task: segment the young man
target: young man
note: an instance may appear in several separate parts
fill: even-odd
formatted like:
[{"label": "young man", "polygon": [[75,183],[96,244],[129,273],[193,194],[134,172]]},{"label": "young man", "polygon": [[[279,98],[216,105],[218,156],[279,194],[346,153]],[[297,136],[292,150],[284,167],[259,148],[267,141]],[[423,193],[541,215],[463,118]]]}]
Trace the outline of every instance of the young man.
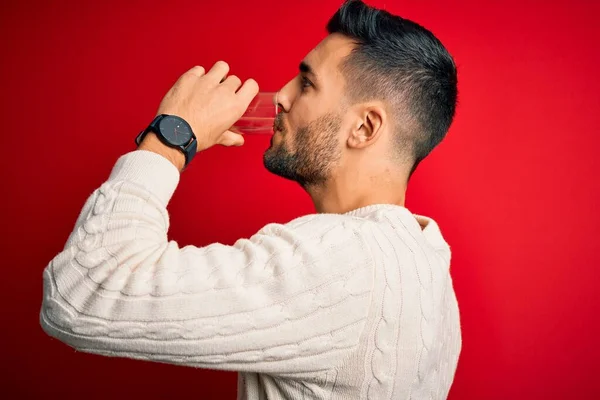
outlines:
[{"label": "young man", "polygon": [[443,139],[453,119],[457,93],[456,68],[450,55],[431,33],[412,22],[369,7],[357,0],[343,5],[328,23],[329,35],[301,61],[300,72],[276,96],[281,112],[274,123],[274,135],[263,159],[268,171],[298,182],[313,199],[317,212],[283,224],[269,224],[249,239],[240,239],[232,246],[181,247],[167,238],[169,219],[166,207],[184,169],[196,153],[215,145],[242,145],[243,137],[228,130],[243,113],[258,90],[257,82],[229,76],[227,63],[217,62],[208,72],[198,66],[185,73],[163,99],[156,119],[138,137],[139,149],[120,158],[107,181],[87,201],[63,251],[44,270],[44,295],[40,319],[46,332],[80,351],[239,372],[239,399],[445,399],[453,379],[461,347],[459,314],[449,269],[451,253],[434,219],[412,214],[404,205],[407,181],[419,162]]}]

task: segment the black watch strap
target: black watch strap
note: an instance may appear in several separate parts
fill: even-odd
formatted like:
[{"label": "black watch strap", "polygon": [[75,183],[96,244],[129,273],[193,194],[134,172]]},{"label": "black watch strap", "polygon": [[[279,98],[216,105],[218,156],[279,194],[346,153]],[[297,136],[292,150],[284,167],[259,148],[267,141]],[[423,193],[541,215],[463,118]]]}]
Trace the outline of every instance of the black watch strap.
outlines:
[{"label": "black watch strap", "polygon": [[174,117],[182,120],[189,126],[186,121],[179,117],[166,114],[160,114],[154,118],[147,128],[140,132],[135,139],[136,144],[138,147],[149,132],[154,132],[162,143],[170,147],[178,149],[183,152],[185,159],[185,164],[184,169],[189,164],[197,152],[197,139],[190,126],[191,135],[191,139],[183,145],[173,144],[163,135],[160,129],[160,121],[167,116]]},{"label": "black watch strap", "polygon": [[156,116],[153,120],[148,126],[147,128],[142,131],[136,136],[135,141],[136,145],[139,146],[147,134],[152,131],[158,135],[159,135],[159,129],[158,124],[160,120],[164,118],[164,114],[163,114]]}]

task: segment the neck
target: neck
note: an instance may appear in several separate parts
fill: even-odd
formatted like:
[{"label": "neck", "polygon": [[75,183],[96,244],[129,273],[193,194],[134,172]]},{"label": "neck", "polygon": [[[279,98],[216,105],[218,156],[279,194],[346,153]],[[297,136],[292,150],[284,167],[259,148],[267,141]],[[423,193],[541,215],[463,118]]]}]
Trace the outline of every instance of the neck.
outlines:
[{"label": "neck", "polygon": [[352,173],[330,179],[322,185],[305,188],[311,197],[316,209],[317,213],[333,213],[342,214],[363,207],[375,204],[393,204],[401,206],[405,206],[406,183],[393,180],[387,177],[392,176],[392,171],[386,171],[387,173],[376,176],[357,173]]}]

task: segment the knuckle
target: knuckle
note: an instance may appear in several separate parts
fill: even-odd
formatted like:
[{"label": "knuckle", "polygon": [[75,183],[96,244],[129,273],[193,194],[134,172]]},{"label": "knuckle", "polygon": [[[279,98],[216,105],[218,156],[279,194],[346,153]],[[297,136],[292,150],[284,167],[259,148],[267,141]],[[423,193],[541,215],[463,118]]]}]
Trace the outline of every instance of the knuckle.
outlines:
[{"label": "knuckle", "polygon": [[181,81],[186,82],[196,77],[196,75],[191,71],[186,71],[181,77]]}]

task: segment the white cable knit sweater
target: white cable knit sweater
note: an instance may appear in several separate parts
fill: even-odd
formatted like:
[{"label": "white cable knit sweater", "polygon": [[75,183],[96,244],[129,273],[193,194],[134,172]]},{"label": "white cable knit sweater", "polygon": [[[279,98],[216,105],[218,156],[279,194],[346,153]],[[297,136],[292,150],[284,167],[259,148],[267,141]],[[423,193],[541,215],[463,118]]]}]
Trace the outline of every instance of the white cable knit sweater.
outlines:
[{"label": "white cable knit sweater", "polygon": [[435,221],[394,205],[372,205],[344,214],[311,214],[284,224],[269,224],[249,239],[239,239],[232,247],[216,243],[202,248],[190,246],[180,248],[176,242],[168,240],[169,217],[166,208],[180,177],[175,167],[160,155],[140,150],[121,156],[108,180],[89,197],[65,246],[43,271],[44,289],[40,320],[45,332],[80,351],[214,369],[239,371],[238,399],[445,399],[451,386],[461,347],[459,312],[449,271],[450,251]]}]

